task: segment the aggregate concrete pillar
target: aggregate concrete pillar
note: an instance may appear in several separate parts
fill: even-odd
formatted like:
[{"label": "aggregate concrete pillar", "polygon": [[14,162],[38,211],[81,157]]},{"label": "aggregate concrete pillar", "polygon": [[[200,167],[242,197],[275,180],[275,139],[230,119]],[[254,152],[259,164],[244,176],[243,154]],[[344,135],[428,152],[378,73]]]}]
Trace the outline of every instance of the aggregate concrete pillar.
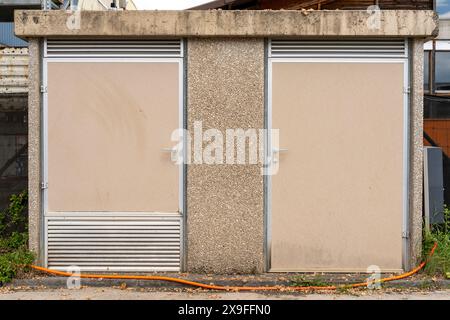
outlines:
[{"label": "aggregate concrete pillar", "polygon": [[409,264],[405,268],[411,269],[420,262],[422,251],[422,227],[423,223],[422,219],[423,171],[423,68],[424,54],[423,39],[411,39],[411,45],[410,72],[411,76],[410,80],[411,94],[409,115],[410,121],[410,163],[409,196],[409,228],[410,232],[409,237]]},{"label": "aggregate concrete pillar", "polygon": [[[260,172],[261,164],[245,165],[241,164],[227,165],[190,164],[187,173],[187,271],[192,272],[225,273],[243,273],[262,272],[264,268],[264,218],[263,177]],[[192,134],[195,121],[202,121],[203,131],[213,128],[218,129],[225,135],[225,129],[241,128],[245,130],[251,128],[259,129],[264,127],[264,39],[216,38],[188,38],[187,55],[187,108],[188,128]]]},{"label": "aggregate concrete pillar", "polygon": [[41,239],[42,222],[41,211],[41,191],[40,187],[41,177],[41,163],[40,159],[41,151],[41,95],[40,91],[41,77],[41,55],[39,38],[34,38],[29,40],[29,52],[30,56],[29,63],[29,82],[28,105],[28,168],[29,212],[29,246],[31,251],[35,253],[37,263],[42,263],[44,258],[42,255],[44,243]]}]

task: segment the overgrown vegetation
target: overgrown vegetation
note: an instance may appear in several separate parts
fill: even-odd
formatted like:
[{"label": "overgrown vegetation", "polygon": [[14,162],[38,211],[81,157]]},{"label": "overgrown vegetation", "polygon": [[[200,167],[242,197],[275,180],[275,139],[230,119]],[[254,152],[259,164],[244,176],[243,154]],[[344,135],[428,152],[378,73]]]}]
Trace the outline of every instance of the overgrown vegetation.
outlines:
[{"label": "overgrown vegetation", "polygon": [[331,284],[327,282],[319,276],[309,277],[304,276],[306,275],[297,275],[299,276],[294,276],[291,280],[291,286],[302,287],[311,287],[309,286],[321,287],[330,286]]},{"label": "overgrown vegetation", "polygon": [[28,195],[26,191],[11,196],[9,207],[0,212],[0,285],[10,281],[20,272],[26,269],[26,265],[30,264],[33,260],[33,255],[28,249],[27,245],[28,239],[27,209],[28,199]]},{"label": "overgrown vegetation", "polygon": [[436,241],[438,245],[434,254],[425,267],[425,272],[431,275],[435,275],[444,276],[450,279],[450,209],[447,207],[444,208],[444,223],[434,225],[430,231],[425,231],[424,238],[424,258],[426,259],[428,254]]}]

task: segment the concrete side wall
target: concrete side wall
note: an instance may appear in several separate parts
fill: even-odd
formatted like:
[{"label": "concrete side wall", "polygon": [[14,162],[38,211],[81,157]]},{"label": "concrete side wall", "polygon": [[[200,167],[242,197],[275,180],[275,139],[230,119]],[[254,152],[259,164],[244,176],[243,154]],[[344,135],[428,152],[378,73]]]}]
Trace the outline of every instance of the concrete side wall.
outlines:
[{"label": "concrete side wall", "polygon": [[[188,166],[187,181],[187,268],[188,272],[243,273],[262,272],[264,268],[264,257],[263,252],[264,244],[263,177],[260,173],[261,165],[221,165],[193,164]],[[202,121],[204,131],[211,128],[219,129],[225,136],[225,129],[241,128],[245,130],[249,128],[264,128],[264,39],[188,39],[187,92],[188,127],[192,135],[194,121]]]},{"label": "concrete side wall", "polygon": [[41,240],[42,221],[41,212],[41,193],[40,184],[41,166],[40,157],[41,151],[40,147],[41,127],[41,95],[40,91],[41,77],[41,59],[39,39],[31,39],[29,43],[29,51],[30,55],[29,66],[29,84],[28,107],[28,174],[29,196],[29,242],[30,250],[35,253],[37,262],[43,263],[42,249],[45,244]]},{"label": "concrete side wall", "polygon": [[424,43],[422,39],[418,39],[411,41],[411,45],[410,86],[411,90],[409,115],[410,119],[410,169],[409,192],[409,242],[410,246],[409,251],[410,256],[408,270],[414,267],[420,262],[422,251],[422,211],[423,179],[423,68],[424,54],[423,45]]},{"label": "concrete side wall", "polygon": [[94,11],[84,11],[74,14],[69,11],[15,11],[15,32],[17,36],[24,37],[51,36],[163,36],[226,37],[267,37],[290,36],[314,37],[321,36],[370,36],[374,37],[385,36],[425,37],[437,34],[438,17],[433,11],[421,10],[395,10],[381,11],[374,16],[365,10],[355,11],[343,10],[317,11],[281,10],[257,10],[231,11],[211,10],[187,11]]}]

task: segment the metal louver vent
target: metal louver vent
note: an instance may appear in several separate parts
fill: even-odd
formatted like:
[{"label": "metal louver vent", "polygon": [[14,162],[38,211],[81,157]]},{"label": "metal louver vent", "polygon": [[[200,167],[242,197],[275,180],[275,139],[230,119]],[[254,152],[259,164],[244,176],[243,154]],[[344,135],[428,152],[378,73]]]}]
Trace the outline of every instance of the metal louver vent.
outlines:
[{"label": "metal louver vent", "polygon": [[407,56],[406,44],[405,40],[399,40],[361,41],[357,40],[331,41],[290,40],[271,40],[270,45],[270,57],[327,58],[403,58]]},{"label": "metal louver vent", "polygon": [[77,58],[84,57],[111,57],[136,58],[159,57],[182,57],[182,49],[181,40],[69,40],[49,39],[46,43],[45,57],[73,57]]},{"label": "metal louver vent", "polygon": [[47,265],[50,269],[65,270],[71,266],[77,266],[83,271],[180,271],[181,244],[182,234],[182,219],[180,214],[130,213],[53,213],[46,216],[45,223],[47,234],[46,249]]}]

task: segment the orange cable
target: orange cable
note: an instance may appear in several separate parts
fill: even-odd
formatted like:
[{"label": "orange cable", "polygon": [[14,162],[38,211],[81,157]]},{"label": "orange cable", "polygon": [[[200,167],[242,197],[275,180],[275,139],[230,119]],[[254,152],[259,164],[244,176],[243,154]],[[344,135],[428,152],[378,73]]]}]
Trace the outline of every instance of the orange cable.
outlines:
[{"label": "orange cable", "polygon": [[[433,255],[437,247],[437,241],[430,251],[428,257],[424,261],[411,271],[395,276],[384,278],[370,282],[364,282],[338,286],[294,286],[290,287],[286,286],[261,286],[257,287],[245,286],[223,286],[201,283],[178,278],[162,276],[134,275],[117,275],[95,274],[80,274],[79,278],[102,279],[119,279],[124,280],[128,279],[137,280],[156,280],[174,282],[210,290],[241,291],[276,291],[280,290],[293,291],[331,290],[335,290],[339,288],[357,288],[366,286],[369,284],[380,283],[402,279],[409,277],[421,270],[423,268]],[[47,269],[47,268],[31,265],[30,268],[55,275],[69,277],[75,275],[74,274],[66,272]]]}]

